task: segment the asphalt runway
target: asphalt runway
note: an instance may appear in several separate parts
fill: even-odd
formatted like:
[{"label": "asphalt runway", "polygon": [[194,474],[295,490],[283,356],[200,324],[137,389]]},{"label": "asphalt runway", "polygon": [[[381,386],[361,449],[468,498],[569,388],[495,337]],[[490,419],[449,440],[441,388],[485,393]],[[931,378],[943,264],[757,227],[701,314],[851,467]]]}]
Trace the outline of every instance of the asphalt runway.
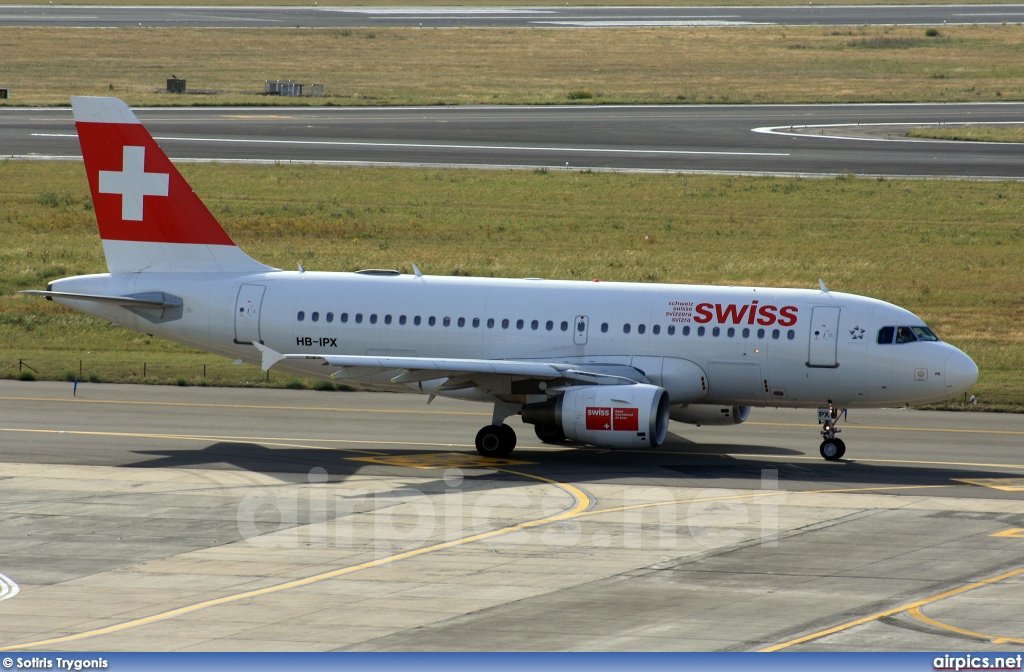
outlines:
[{"label": "asphalt runway", "polygon": [[106,385],[51,383],[0,381],[0,650],[853,650],[1019,651],[1024,639],[1024,417],[1006,414],[855,410],[843,428],[849,458],[833,464],[820,460],[813,411],[755,410],[749,423],[727,427],[673,426],[669,441],[658,450],[636,451],[544,446],[515,419],[520,446],[508,461],[483,461],[471,447],[472,435],[490,416],[485,406],[400,394]]},{"label": "asphalt runway", "polygon": [[674,27],[776,25],[946,25],[1019,23],[1024,21],[1024,5],[999,5],[817,6],[751,7],[569,7],[549,6],[527,7],[264,7],[83,6],[11,5],[0,7],[0,26],[114,27],[118,26],[235,28],[242,27],[418,27],[441,28],[464,27],[582,27],[586,28],[670,26]]},{"label": "asphalt runway", "polygon": [[[138,115],[172,159],[209,161],[312,162],[328,164],[529,168],[701,172],[823,176],[849,174],[894,177],[956,177],[1002,179],[1024,179],[1024,155],[1016,144],[910,140],[903,136],[909,127],[974,123],[1024,125],[1024,103],[976,104],[711,106],[348,108],[139,108]],[[70,109],[0,108],[0,155],[16,158],[81,158]]]}]

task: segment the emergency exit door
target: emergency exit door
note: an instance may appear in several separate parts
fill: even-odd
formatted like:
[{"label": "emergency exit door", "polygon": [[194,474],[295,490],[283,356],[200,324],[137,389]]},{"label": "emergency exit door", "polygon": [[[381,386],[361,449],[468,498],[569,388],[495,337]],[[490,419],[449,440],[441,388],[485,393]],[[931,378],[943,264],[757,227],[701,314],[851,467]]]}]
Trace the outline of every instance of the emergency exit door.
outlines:
[{"label": "emergency exit door", "polygon": [[809,353],[807,365],[813,367],[835,368],[838,366],[837,359],[837,348],[840,311],[840,307],[830,306],[813,307],[810,332]]},{"label": "emergency exit door", "polygon": [[579,315],[575,317],[573,328],[574,338],[574,343],[578,345],[586,345],[588,337],[589,319],[587,316]]},{"label": "emergency exit door", "polygon": [[260,310],[266,286],[258,285],[242,285],[239,290],[235,308],[235,343],[245,343],[262,342],[260,331]]}]

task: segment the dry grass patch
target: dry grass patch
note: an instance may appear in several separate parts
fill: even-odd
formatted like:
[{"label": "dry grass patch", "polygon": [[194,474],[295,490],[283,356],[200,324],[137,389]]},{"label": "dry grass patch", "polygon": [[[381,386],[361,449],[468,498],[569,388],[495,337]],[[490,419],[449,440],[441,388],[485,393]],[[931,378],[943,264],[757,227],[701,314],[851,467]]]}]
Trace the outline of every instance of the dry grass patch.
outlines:
[{"label": "dry grass patch", "polygon": [[[309,270],[352,270],[371,267],[410,268],[415,261],[428,273],[800,287],[816,287],[819,276],[834,290],[864,294],[897,303],[919,314],[945,338],[974,356],[983,373],[976,392],[983,402],[1024,406],[1024,302],[1019,289],[1024,250],[1024,184],[1015,182],[909,181],[843,178],[819,180],[562,172],[434,170],[185,164],[181,169],[239,245],[261,261],[292,270],[300,261]],[[199,364],[221,360],[162,341],[113,327],[47,302],[12,294],[18,289],[43,288],[48,280],[67,275],[106,271],[81,165],[5,162],[0,163],[0,219],[5,245],[0,248],[0,362],[30,355],[52,376],[60,378],[71,360],[97,355],[134,365],[159,356],[175,361],[190,381],[196,378]],[[255,373],[237,374],[252,383]]]},{"label": "dry grass patch", "polygon": [[[1018,26],[965,26],[944,28],[941,37],[927,38],[922,28],[891,27],[834,29],[820,27],[586,29],[272,29],[248,30],[128,28],[110,29],[23,28],[5,33],[0,42],[12,104],[67,105],[69,95],[118,95],[133,105],[335,104],[354,105],[568,103],[572,97],[584,103],[733,103],[1024,100],[1024,31]],[[325,84],[328,98],[300,99],[262,96],[265,78]],[[216,92],[205,95],[164,94],[165,80],[173,73],[188,80],[189,89]]]},{"label": "dry grass patch", "polygon": [[1024,125],[1014,126],[973,126],[945,127],[928,127],[911,130],[907,133],[907,137],[963,141],[1018,143],[1024,143]]}]

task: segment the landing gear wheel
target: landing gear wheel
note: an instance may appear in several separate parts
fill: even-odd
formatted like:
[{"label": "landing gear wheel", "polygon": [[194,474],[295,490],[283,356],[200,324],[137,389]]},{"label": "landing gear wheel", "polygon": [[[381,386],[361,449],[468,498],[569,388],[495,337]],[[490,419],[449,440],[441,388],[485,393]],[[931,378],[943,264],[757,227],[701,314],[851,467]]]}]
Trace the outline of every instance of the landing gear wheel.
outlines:
[{"label": "landing gear wheel", "polygon": [[564,443],[567,437],[560,427],[556,425],[538,425],[534,425],[536,436],[543,442],[549,444],[557,444]]},{"label": "landing gear wheel", "polygon": [[820,444],[820,454],[825,460],[832,461],[838,460],[844,456],[846,448],[845,444],[842,440],[833,438],[834,439],[827,439]]},{"label": "landing gear wheel", "polygon": [[513,429],[503,423],[501,426],[491,425],[483,427],[478,433],[475,440],[476,449],[482,455],[486,457],[501,458],[506,457],[513,452],[516,445],[516,435]]}]

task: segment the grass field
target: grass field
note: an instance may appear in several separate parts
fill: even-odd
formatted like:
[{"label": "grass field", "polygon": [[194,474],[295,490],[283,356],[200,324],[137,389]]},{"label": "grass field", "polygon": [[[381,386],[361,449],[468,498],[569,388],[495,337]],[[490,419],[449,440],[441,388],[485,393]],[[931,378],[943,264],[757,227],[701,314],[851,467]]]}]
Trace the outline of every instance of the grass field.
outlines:
[{"label": "grass field", "polygon": [[[133,105],[285,105],[562,104],[574,99],[583,104],[630,103],[741,103],[979,101],[1024,100],[1024,29],[1020,26],[959,26],[940,29],[938,36],[927,37],[923,28],[891,27],[833,28],[807,27],[723,28],[575,29],[277,29],[247,30],[127,28],[119,29],[19,28],[0,36],[1,86],[11,86],[9,105],[67,105],[70,95],[117,95]],[[266,78],[325,84],[327,97],[299,99],[261,96]],[[166,94],[164,81],[173,74],[186,79],[190,90],[213,93],[189,95]]]},{"label": "grass field", "polygon": [[[913,181],[842,178],[828,180],[562,172],[437,170],[185,164],[182,171],[243,250],[277,267],[333,270],[420,265],[427,273],[808,287],[823,277],[831,289],[869,295],[902,305],[923,317],[943,338],[966,350],[982,368],[976,392],[983,408],[1024,410],[1024,299],[1019,288],[1024,249],[1024,184],[1015,182]],[[13,294],[17,289],[42,288],[53,277],[106,271],[82,167],[73,163],[0,162],[0,231],[0,366],[16,364],[2,375],[16,375],[19,357],[49,378],[75,377],[81,364],[83,378],[200,384],[206,362],[208,383],[260,384],[263,373],[100,322],[42,300]]]},{"label": "grass field", "polygon": [[1024,126],[998,126],[970,125],[968,126],[942,127],[926,127],[912,130],[907,133],[908,137],[964,141],[987,142],[1024,143]]}]

